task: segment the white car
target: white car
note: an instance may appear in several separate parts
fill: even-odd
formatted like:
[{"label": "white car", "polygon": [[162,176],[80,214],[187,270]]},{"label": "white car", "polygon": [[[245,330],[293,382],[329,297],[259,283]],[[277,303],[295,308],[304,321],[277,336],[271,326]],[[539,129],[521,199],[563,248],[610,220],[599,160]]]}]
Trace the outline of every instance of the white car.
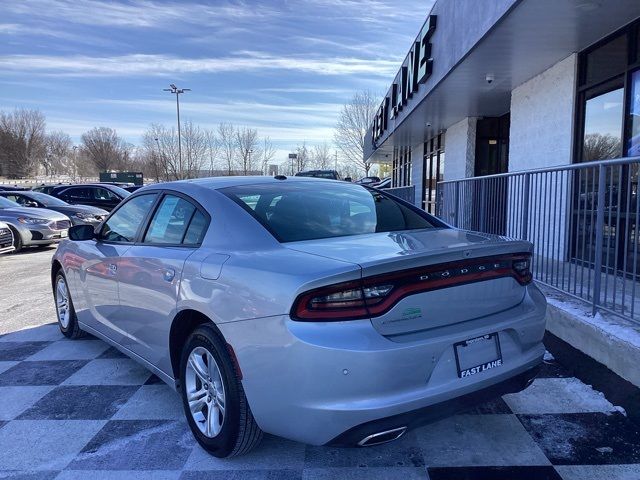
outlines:
[{"label": "white car", "polygon": [[13,241],[14,241],[12,232],[8,225],[4,222],[0,222],[0,254],[12,252],[15,249],[13,245]]}]

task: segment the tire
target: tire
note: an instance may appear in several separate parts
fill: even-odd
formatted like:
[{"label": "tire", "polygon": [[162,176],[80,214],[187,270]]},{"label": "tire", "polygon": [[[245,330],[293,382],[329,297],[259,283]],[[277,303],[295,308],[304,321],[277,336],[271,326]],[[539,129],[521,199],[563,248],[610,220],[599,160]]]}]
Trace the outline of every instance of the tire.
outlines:
[{"label": "tire", "polygon": [[13,243],[14,249],[13,254],[18,253],[23,248],[23,244],[22,239],[18,231],[16,230],[12,227],[9,228],[11,229],[13,236]]},{"label": "tire", "polygon": [[[211,326],[204,325],[197,328],[189,337],[183,349],[180,367],[180,391],[187,420],[194,436],[200,445],[212,455],[221,458],[236,456],[245,454],[258,445],[263,435],[250,410],[239,376],[226,348],[226,344]],[[189,396],[193,401],[195,413],[190,409]],[[198,363],[199,368],[194,368],[194,361]],[[209,362],[212,358],[214,365]]]},{"label": "tire", "polygon": [[[72,339],[76,339],[84,337],[86,333],[80,329],[73,305],[65,276],[62,272],[58,272],[54,284],[54,299],[56,306],[56,313],[60,330],[65,337]],[[62,300],[63,291],[66,292],[66,300]]]}]

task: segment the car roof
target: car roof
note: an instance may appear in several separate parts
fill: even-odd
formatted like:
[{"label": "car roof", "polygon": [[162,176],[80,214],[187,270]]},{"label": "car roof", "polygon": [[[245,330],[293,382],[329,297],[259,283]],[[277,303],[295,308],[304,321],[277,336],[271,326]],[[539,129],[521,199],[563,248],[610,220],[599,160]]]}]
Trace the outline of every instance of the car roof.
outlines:
[{"label": "car roof", "polygon": [[[285,179],[278,179],[268,176],[227,176],[225,177],[213,177],[176,181],[154,184],[145,186],[144,190],[148,190],[154,188],[180,189],[180,187],[191,185],[218,190],[227,187],[246,185],[286,183],[295,182],[336,182],[336,180],[310,177],[298,177],[292,176]],[[136,193],[140,192],[144,188],[140,188]]]}]

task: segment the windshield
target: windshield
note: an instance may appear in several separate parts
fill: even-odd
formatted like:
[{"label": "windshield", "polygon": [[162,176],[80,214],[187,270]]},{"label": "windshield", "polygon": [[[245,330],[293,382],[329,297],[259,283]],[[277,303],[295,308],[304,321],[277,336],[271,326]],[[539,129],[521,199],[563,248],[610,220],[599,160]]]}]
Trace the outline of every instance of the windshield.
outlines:
[{"label": "windshield", "polygon": [[69,205],[68,203],[49,195],[43,193],[37,192],[32,192],[27,195],[25,193],[25,197],[30,198],[37,201],[45,206],[50,207],[61,206],[65,206]]},{"label": "windshield", "polygon": [[0,209],[21,207],[18,203],[17,203],[0,196]]},{"label": "windshield", "polygon": [[120,187],[111,185],[109,187],[110,190],[118,195],[122,198],[125,198],[131,194],[132,193]]},{"label": "windshield", "polygon": [[245,209],[281,242],[299,241],[371,233],[433,228],[441,228],[445,226],[438,220],[421,211],[400,202],[391,196],[356,185],[347,183],[317,182],[287,183],[250,185],[231,187],[220,190]]}]

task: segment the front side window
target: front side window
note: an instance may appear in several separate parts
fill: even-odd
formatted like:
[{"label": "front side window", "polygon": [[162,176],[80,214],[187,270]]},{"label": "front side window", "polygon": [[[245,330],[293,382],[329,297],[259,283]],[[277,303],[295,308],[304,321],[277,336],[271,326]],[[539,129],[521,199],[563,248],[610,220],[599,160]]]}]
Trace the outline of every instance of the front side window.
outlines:
[{"label": "front side window", "polygon": [[136,234],[152,206],[156,197],[156,193],[138,196],[125,203],[117,210],[113,214],[106,222],[102,229],[101,238],[106,241],[121,242],[131,242],[135,241]]},{"label": "front side window", "polygon": [[90,193],[89,189],[85,188],[69,188],[71,189],[64,190],[61,195],[64,198],[86,198],[86,199],[90,198]]},{"label": "front side window", "polygon": [[[177,245],[183,243],[188,229],[197,210],[193,204],[183,198],[172,195],[166,195],[155,213],[151,221],[144,239],[145,243],[166,244]],[[195,234],[190,235],[190,241],[193,240]]]},{"label": "front side window", "polygon": [[281,242],[299,241],[371,233],[433,228],[441,228],[445,226],[436,219],[406,205],[387,195],[358,185],[338,183],[333,184],[323,183],[293,182],[289,184],[265,184],[228,187],[220,191],[245,209]]},{"label": "front side window", "polygon": [[93,198],[97,200],[114,200],[118,201],[119,199],[118,197],[107,189],[103,188],[94,188],[93,191]]}]

